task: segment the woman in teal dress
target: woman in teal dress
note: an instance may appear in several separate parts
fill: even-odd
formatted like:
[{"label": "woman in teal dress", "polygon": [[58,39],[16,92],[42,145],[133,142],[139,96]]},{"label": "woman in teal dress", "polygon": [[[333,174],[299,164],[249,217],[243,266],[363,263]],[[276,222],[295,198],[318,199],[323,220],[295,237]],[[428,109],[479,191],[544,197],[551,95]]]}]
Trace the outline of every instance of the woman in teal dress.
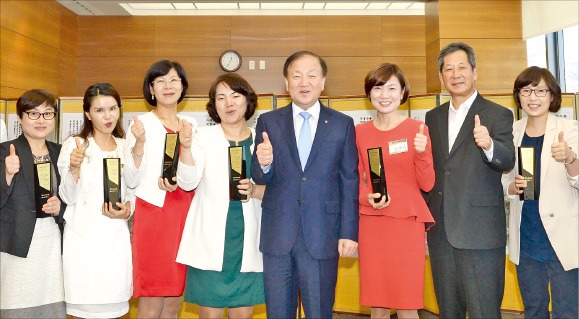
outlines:
[{"label": "woman in teal dress", "polygon": [[[251,318],[253,305],[264,303],[262,256],[259,250],[259,237],[261,221],[261,201],[265,187],[253,184],[249,175],[253,148],[254,130],[247,126],[247,120],[252,117],[257,106],[257,96],[249,84],[237,74],[226,74],[218,77],[211,87],[207,107],[209,115],[218,125],[198,128],[194,133],[192,129],[181,130],[180,137],[182,147],[177,175],[178,184],[185,190],[196,189],[196,194],[190,208],[176,261],[188,265],[185,293],[185,301],[199,304],[199,318],[222,318],[223,309],[228,308],[229,318]],[[230,158],[236,158],[234,151],[239,152],[237,157],[244,161],[235,171],[247,173],[236,185],[230,186],[231,165]],[[236,193],[246,199],[236,199]]]}]

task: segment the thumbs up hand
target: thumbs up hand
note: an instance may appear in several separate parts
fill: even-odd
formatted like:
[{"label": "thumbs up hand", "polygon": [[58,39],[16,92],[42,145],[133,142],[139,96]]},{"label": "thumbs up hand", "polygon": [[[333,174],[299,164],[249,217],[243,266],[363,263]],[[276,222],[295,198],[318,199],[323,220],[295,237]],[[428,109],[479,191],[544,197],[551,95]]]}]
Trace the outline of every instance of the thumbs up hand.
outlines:
[{"label": "thumbs up hand", "polygon": [[559,162],[568,163],[573,160],[574,154],[572,150],[568,146],[564,138],[564,133],[562,130],[558,135],[556,142],[552,143],[551,148],[552,157]]},{"label": "thumbs up hand", "polygon": [[419,130],[416,134],[414,140],[414,148],[417,153],[422,153],[425,151],[427,144],[427,138],[425,134],[424,136],[424,124],[420,124]]},{"label": "thumbs up hand", "polygon": [[131,127],[131,131],[134,136],[135,136],[136,142],[138,144],[144,145],[145,141],[145,131],[143,123],[139,120],[137,116],[133,116],[133,124]]},{"label": "thumbs up hand", "polygon": [[473,131],[473,134],[476,145],[486,151],[488,151],[492,145],[491,138],[488,131],[487,127],[483,125],[481,125],[479,116],[475,115],[474,119],[475,123]]},{"label": "thumbs up hand", "polygon": [[79,138],[75,138],[76,148],[73,149],[70,155],[70,166],[69,168],[72,173],[76,175],[79,173],[81,165],[85,157],[84,152],[85,151],[81,143]]},{"label": "thumbs up hand", "polygon": [[179,132],[179,137],[180,143],[183,149],[189,149],[191,148],[192,138],[193,133],[191,125],[185,119],[181,119],[181,129]]},{"label": "thumbs up hand", "polygon": [[267,132],[262,132],[263,142],[258,145],[257,148],[256,153],[258,160],[259,164],[262,166],[267,166],[271,164],[272,163],[273,155],[273,148],[268,136]]},{"label": "thumbs up hand", "polygon": [[13,144],[10,144],[10,154],[5,159],[5,170],[7,181],[10,186],[10,182],[8,182],[9,177],[11,182],[13,175],[14,176],[17,172],[18,174],[20,167],[20,163],[19,158],[16,154],[15,148]]}]

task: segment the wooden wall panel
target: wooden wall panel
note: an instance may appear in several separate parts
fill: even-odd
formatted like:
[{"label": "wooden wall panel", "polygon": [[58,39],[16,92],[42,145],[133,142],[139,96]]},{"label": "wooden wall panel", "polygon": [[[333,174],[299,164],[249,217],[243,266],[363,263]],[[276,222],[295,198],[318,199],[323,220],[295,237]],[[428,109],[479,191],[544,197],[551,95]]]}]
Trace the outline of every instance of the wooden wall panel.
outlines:
[{"label": "wooden wall panel", "polygon": [[428,93],[440,93],[442,85],[439,78],[439,72],[437,58],[439,53],[441,49],[440,40],[437,40],[433,42],[426,45],[426,56],[425,60],[426,66],[426,88]]},{"label": "wooden wall panel", "polygon": [[[237,73],[244,77],[251,85],[254,90],[259,93],[286,93],[285,80],[283,76],[283,66],[287,57],[277,57],[249,56],[247,57],[243,57],[242,66]],[[252,60],[256,61],[256,70],[248,70],[248,60]],[[266,62],[266,70],[259,70],[258,63],[260,59]]]},{"label": "wooden wall panel", "polygon": [[76,56],[62,52],[59,52],[58,61],[58,88],[59,86],[58,95],[61,96],[75,96],[77,92],[76,88],[77,82],[77,73],[78,61]]},{"label": "wooden wall panel", "polygon": [[231,39],[230,30],[230,17],[209,16],[177,17],[155,17],[154,24],[155,28],[154,33],[147,36],[147,41],[155,44],[155,56],[186,56],[190,57],[197,56],[219,56],[223,50],[230,48]]},{"label": "wooden wall panel", "polygon": [[[24,89],[41,88],[46,89],[55,94],[59,93],[58,80],[58,61],[59,51],[55,48],[49,46],[7,29],[1,28],[0,40],[2,49],[0,55],[0,74],[2,74],[0,85],[6,87]],[[11,98],[15,96],[1,96],[4,98]]]},{"label": "wooden wall panel", "polygon": [[349,57],[380,56],[382,52],[382,38],[378,35],[381,30],[381,16],[307,16],[307,49],[325,57]]},{"label": "wooden wall panel", "polygon": [[61,17],[61,34],[60,49],[65,53],[70,54],[75,57],[78,55],[78,36],[79,20],[77,15],[71,11],[63,10]]},{"label": "wooden wall panel", "polygon": [[151,64],[157,60],[153,57],[117,57],[113,58],[107,57],[78,57],[78,70],[76,91],[74,96],[82,96],[87,88],[91,85],[100,82],[107,82],[112,84],[119,92],[123,96],[142,96],[142,82],[147,71]]},{"label": "wooden wall panel", "polygon": [[402,57],[406,56],[421,57],[425,56],[425,16],[383,16],[381,19],[381,30],[382,56],[397,56]]},{"label": "wooden wall panel", "polygon": [[365,57],[350,57],[346,58],[338,57],[324,57],[328,66],[328,73],[325,84],[325,89],[322,95],[357,95],[364,94],[364,80],[367,73],[381,63],[383,57],[377,56],[376,57],[369,56]]},{"label": "wooden wall panel", "polygon": [[243,55],[256,56],[266,56],[287,57],[295,52],[306,49],[307,18],[303,16],[233,16],[231,19],[231,48],[236,50]]},{"label": "wooden wall panel", "polygon": [[[105,17],[81,16],[79,19],[79,42],[78,46],[79,56],[85,57],[89,56],[96,57],[150,57],[154,56],[155,42],[155,17]],[[184,30],[173,30],[176,35],[181,34]]]},{"label": "wooden wall panel", "polygon": [[440,38],[439,25],[439,10],[438,1],[429,1],[425,3],[425,42],[427,45],[432,43],[436,41]]},{"label": "wooden wall panel", "polygon": [[0,23],[1,27],[30,38],[34,39],[47,45],[56,48],[60,48],[60,29],[61,19],[60,14],[62,6],[54,1],[5,1],[0,1],[1,9]]},{"label": "wooden wall panel", "polygon": [[426,84],[424,79],[426,70],[426,65],[424,56],[420,57],[383,57],[382,63],[392,63],[397,65],[401,68],[405,75],[409,84],[410,90],[410,95],[423,94],[426,92]]},{"label": "wooden wall panel", "polygon": [[440,38],[477,39],[483,39],[522,38],[522,19],[521,15],[522,9],[520,0],[514,0],[476,1],[464,0],[460,1],[454,0],[439,0],[439,12]]}]

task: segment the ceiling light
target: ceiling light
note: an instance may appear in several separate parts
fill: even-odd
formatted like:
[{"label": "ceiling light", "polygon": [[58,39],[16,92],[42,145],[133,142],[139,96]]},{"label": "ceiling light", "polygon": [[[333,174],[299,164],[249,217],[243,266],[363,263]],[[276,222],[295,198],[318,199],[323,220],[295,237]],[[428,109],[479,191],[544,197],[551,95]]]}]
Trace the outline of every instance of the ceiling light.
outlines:
[{"label": "ceiling light", "polygon": [[200,3],[194,3],[197,8],[197,9],[204,10],[235,10],[239,9],[237,3],[230,3],[220,2],[214,3],[206,2],[208,3],[202,2],[204,3],[198,2]]},{"label": "ceiling light", "polygon": [[408,8],[413,3],[409,3],[403,2],[405,3],[393,3],[387,8],[390,10],[403,10]]},{"label": "ceiling light", "polygon": [[240,2],[239,5],[239,9],[246,10],[259,10],[260,8],[260,4],[258,3],[244,3]]},{"label": "ceiling light", "polygon": [[132,9],[137,10],[171,10],[175,9],[171,3],[128,3],[128,4]]},{"label": "ceiling light", "polygon": [[389,2],[371,2],[366,8],[366,9],[373,10],[382,10],[387,9],[390,4]]},{"label": "ceiling light", "polygon": [[307,3],[308,2],[304,3],[303,9],[308,10],[321,10],[324,8],[324,4],[326,3]]},{"label": "ceiling light", "polygon": [[182,10],[192,10],[196,9],[195,5],[192,3],[173,3],[173,7],[174,5],[175,9]]},{"label": "ceiling light", "polygon": [[425,8],[425,4],[423,3],[413,3],[409,8],[408,6],[408,10],[424,10]]},{"label": "ceiling light", "polygon": [[303,3],[272,3],[269,2],[265,3],[261,3],[261,9],[264,10],[301,10],[303,6]]},{"label": "ceiling light", "polygon": [[325,9],[330,10],[361,10],[365,9],[368,4],[367,2],[348,3],[346,2],[329,2],[325,4]]}]

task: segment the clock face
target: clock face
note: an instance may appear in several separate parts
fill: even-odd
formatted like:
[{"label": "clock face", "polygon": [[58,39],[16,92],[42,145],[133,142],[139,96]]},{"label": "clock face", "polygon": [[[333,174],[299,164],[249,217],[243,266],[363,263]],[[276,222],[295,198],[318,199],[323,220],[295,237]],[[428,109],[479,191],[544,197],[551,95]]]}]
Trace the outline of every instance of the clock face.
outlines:
[{"label": "clock face", "polygon": [[241,57],[239,53],[233,50],[228,50],[223,53],[220,58],[220,67],[224,70],[228,72],[232,72],[236,71],[240,68],[241,64]]}]

